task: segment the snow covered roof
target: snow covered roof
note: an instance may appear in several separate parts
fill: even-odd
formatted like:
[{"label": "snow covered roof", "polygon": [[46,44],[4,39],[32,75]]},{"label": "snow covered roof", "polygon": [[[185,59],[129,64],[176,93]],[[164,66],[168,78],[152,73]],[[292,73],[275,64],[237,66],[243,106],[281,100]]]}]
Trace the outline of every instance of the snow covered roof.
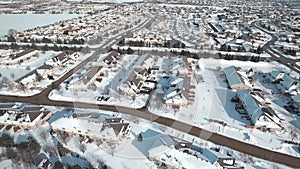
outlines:
[{"label": "snow covered roof", "polygon": [[92,78],[96,76],[96,75],[102,68],[102,66],[98,66],[91,68],[89,71],[82,76],[82,80],[84,84],[87,84]]},{"label": "snow covered roof", "polygon": [[143,141],[134,140],[133,145],[134,145],[147,157],[152,156],[156,156],[164,153],[170,149],[170,147],[174,145],[174,140],[169,136],[158,132],[151,129],[149,129],[146,131],[141,133],[143,139],[141,140]]},{"label": "snow covered roof", "polygon": [[29,49],[22,52],[18,53],[17,54],[12,56],[12,59],[16,59],[25,55],[30,54],[28,53],[33,53],[37,52],[37,51],[33,49]]},{"label": "snow covered roof", "polygon": [[289,89],[296,81],[291,77],[285,73],[279,73],[277,77],[276,76],[276,80],[282,81],[280,83],[287,89]]},{"label": "snow covered roof", "polygon": [[119,134],[123,133],[124,132],[130,127],[129,123],[125,123],[124,124],[122,119],[115,118],[113,122],[113,119],[107,119],[109,120],[103,122],[103,123],[96,122],[89,120],[82,119],[76,118],[61,118],[51,123],[52,128],[55,129],[61,130],[62,129],[68,131],[72,131],[96,137],[109,137],[114,139],[118,139]]},{"label": "snow covered roof", "polygon": [[262,115],[262,111],[260,107],[257,104],[251,95],[247,90],[239,89],[237,91],[237,95],[240,100],[240,103],[241,101],[243,105],[249,115],[249,116],[254,124],[258,121],[259,117]]},{"label": "snow covered roof", "polygon": [[32,122],[38,119],[40,119],[40,117],[49,113],[51,112],[47,110],[40,106],[30,105],[23,105],[23,106],[16,108],[4,108],[0,109],[0,120],[4,120],[8,119],[12,121],[27,122]]},{"label": "snow covered roof", "polygon": [[243,83],[238,74],[234,66],[231,66],[224,68],[223,71],[225,74],[228,82],[230,86],[241,84]]},{"label": "snow covered roof", "polygon": [[294,95],[296,96],[292,96],[293,101],[299,103],[300,101],[300,95]]},{"label": "snow covered roof", "polygon": [[100,123],[92,122],[87,120],[83,120],[75,118],[61,118],[51,123],[51,125],[53,128],[57,127],[62,128],[74,130],[79,130],[83,133],[100,133],[101,127],[102,129],[102,124]]}]

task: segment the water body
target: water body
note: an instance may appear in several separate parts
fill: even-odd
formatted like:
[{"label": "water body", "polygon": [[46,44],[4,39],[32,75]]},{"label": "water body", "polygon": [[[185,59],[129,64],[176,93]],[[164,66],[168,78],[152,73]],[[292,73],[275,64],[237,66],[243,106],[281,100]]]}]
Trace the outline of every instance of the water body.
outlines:
[{"label": "water body", "polygon": [[43,26],[51,24],[62,20],[66,20],[74,18],[76,18],[83,15],[73,14],[0,14],[0,37],[6,36],[9,29],[14,29],[18,31],[22,31],[40,26],[40,27]]}]

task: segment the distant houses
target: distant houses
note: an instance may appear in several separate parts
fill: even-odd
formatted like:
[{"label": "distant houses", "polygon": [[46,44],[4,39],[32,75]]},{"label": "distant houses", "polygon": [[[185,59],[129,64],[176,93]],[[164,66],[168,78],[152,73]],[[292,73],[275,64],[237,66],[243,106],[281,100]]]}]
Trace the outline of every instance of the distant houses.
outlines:
[{"label": "distant houses", "polygon": [[118,86],[118,90],[129,96],[135,96],[142,93],[143,94],[150,94],[151,91],[156,88],[157,83],[157,79],[155,75],[151,75],[153,71],[157,70],[154,65],[154,58],[151,54],[146,56],[141,56],[145,58],[144,59],[130,70],[129,69],[130,73],[127,78],[123,83]]},{"label": "distant houses", "polygon": [[110,68],[117,63],[117,61],[119,58],[120,57],[118,53],[113,51],[109,53],[108,53],[102,61],[98,64],[94,66],[88,70],[84,73],[79,76],[78,81],[77,81],[68,87],[69,90],[76,91],[86,91],[93,86],[96,81],[101,82],[103,78],[104,74],[103,70],[105,69],[103,68]]},{"label": "distant houses", "polygon": [[5,60],[1,62],[1,64],[6,65],[10,65],[19,64],[26,60],[30,59],[32,57],[38,56],[38,51],[33,49],[27,49],[29,50],[25,50],[19,53],[18,53],[11,55],[10,56],[8,60]]},{"label": "distant houses", "polygon": [[52,113],[52,112],[44,108],[44,107],[32,105],[26,105],[18,106],[14,105],[13,107],[6,107],[3,105],[1,105],[0,110],[0,124],[16,126],[22,127],[28,129],[34,129],[46,121],[51,117]]},{"label": "distant houses", "polygon": [[61,118],[51,123],[51,126],[54,131],[59,132],[65,132],[71,134],[82,136],[93,139],[105,141],[113,143],[119,143],[119,142],[127,137],[131,129],[131,127],[128,122],[126,124],[122,118],[108,118],[101,122],[96,122],[88,120],[76,118]]},{"label": "distant houses", "polygon": [[35,89],[39,90],[45,87],[40,83],[43,80],[55,80],[64,73],[67,71],[60,68],[62,68],[66,66],[70,63],[74,63],[78,57],[78,53],[71,51],[69,51],[65,53],[61,53],[46,61],[46,63],[32,71],[21,79],[20,78],[17,82],[19,87],[23,88],[25,87],[28,89],[34,90]]}]

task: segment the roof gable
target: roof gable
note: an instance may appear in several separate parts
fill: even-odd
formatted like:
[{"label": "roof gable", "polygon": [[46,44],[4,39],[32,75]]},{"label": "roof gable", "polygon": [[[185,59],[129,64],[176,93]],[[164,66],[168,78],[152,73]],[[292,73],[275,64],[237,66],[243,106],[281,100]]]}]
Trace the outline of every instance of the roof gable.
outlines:
[{"label": "roof gable", "polygon": [[223,71],[225,74],[228,82],[230,86],[241,84],[243,83],[238,74],[235,68],[233,67],[235,66],[229,66],[231,67],[227,67],[223,69]]},{"label": "roof gable", "polygon": [[250,118],[251,118],[252,122],[255,124],[259,118],[262,114],[261,108],[258,105],[251,95],[248,91],[242,89],[238,89],[237,91],[237,95],[241,102],[243,102],[244,107],[248,113]]}]

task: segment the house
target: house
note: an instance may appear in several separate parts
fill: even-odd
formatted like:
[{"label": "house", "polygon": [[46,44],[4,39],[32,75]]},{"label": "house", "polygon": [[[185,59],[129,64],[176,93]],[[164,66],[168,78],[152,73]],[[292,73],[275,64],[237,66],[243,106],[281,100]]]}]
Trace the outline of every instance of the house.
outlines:
[{"label": "house", "polygon": [[143,154],[152,161],[156,162],[157,163],[165,163],[165,165],[168,165],[168,162],[163,160],[160,156],[172,149],[174,148],[174,140],[169,136],[150,129],[147,130],[147,131],[140,133],[140,136],[143,138],[139,140],[134,140],[133,145],[135,145],[141,152]]},{"label": "house", "polygon": [[[194,154],[189,154],[182,150],[186,147],[185,149],[189,149],[191,143],[181,142],[179,143],[169,136],[151,129],[149,129],[140,133],[135,140],[132,141],[132,144],[146,157],[151,161],[153,161],[160,168],[165,168],[169,169],[174,168],[174,169],[195,168],[199,168],[199,166],[209,168],[213,165],[205,161],[194,156]],[[175,148],[179,146],[181,148]]]},{"label": "house", "polygon": [[93,67],[85,73],[81,75],[80,74],[79,81],[76,82],[78,83],[74,83],[68,87],[69,90],[74,91],[85,91],[96,81],[100,81],[101,79],[102,74],[101,71],[103,67],[101,66],[96,66],[94,67]]},{"label": "house", "polygon": [[77,118],[61,118],[51,123],[51,126],[54,131],[60,131],[69,133],[94,139],[117,143],[118,143],[125,138],[126,138],[129,133],[131,129],[131,127],[128,123],[124,123],[124,120],[120,118],[108,118],[106,119],[102,122],[96,122],[88,120]]},{"label": "house", "polygon": [[111,65],[116,63],[116,62],[119,58],[120,57],[118,53],[114,51],[111,52],[105,57],[101,63],[101,66],[106,67],[110,67]]},{"label": "house", "polygon": [[29,50],[25,50],[19,53],[11,55],[9,59],[7,60],[2,61],[2,64],[7,65],[11,65],[21,63],[25,60],[28,60],[30,58],[38,55],[38,51],[33,49],[27,49]]},{"label": "house", "polygon": [[195,96],[195,92],[193,87],[191,84],[191,77],[186,75],[187,76],[182,77],[170,76],[161,77],[158,83],[159,88],[158,93],[162,94],[165,102],[167,106],[179,107],[189,105],[187,104],[192,104],[194,101]]},{"label": "house", "polygon": [[156,88],[156,82],[154,78],[152,81],[148,79],[149,74],[147,70],[144,68],[140,66],[135,66],[132,71],[129,75],[125,82],[124,82],[117,88],[130,96],[135,96],[141,93],[149,94],[152,90]]},{"label": "house", "polygon": [[47,159],[43,159],[38,165],[38,169],[50,169],[51,167],[51,162]]},{"label": "house", "polygon": [[253,128],[265,128],[269,130],[275,131],[279,131],[283,129],[282,122],[285,119],[280,118],[272,108],[268,106],[263,106],[263,104],[256,99],[255,100],[253,96],[249,91],[242,89],[238,89],[236,93],[236,97],[239,99],[239,103],[242,105],[250,119]]},{"label": "house", "polygon": [[206,149],[198,147],[197,148],[193,148],[191,151],[190,148],[187,152],[187,153],[195,155],[196,157],[206,161],[212,164],[218,168],[229,169],[244,169],[244,167],[239,164],[236,163],[236,159],[233,157],[220,151],[220,149],[214,148]]},{"label": "house", "polygon": [[298,94],[299,95],[292,96],[291,99],[291,105],[299,110],[300,110],[300,95]]},{"label": "house", "polygon": [[226,79],[228,83],[230,89],[236,90],[237,89],[241,89],[252,90],[252,86],[248,80],[248,78],[243,74],[237,71],[237,68],[233,67],[235,66],[230,66],[223,69],[224,74],[225,72]]},{"label": "house", "polygon": [[66,64],[70,59],[71,61],[71,58],[65,53],[61,53],[51,59],[52,63],[52,65],[50,62],[50,65],[55,66],[62,66]]},{"label": "house", "polygon": [[29,129],[34,129],[46,121],[51,117],[52,113],[44,108],[44,107],[32,105],[24,105],[24,106],[9,108],[1,108],[0,111],[0,124],[9,125],[11,125],[23,127]]},{"label": "house", "polygon": [[44,64],[44,65],[41,66],[36,70],[39,75],[44,79],[50,79],[54,80],[53,77],[53,72],[54,74],[53,70],[53,66]]},{"label": "house", "polygon": [[287,74],[282,72],[281,72],[274,78],[273,83],[275,83],[276,84],[278,89],[283,93],[285,94],[296,95],[298,94],[298,91],[300,87],[298,81],[293,78]]},{"label": "house", "polygon": [[84,86],[83,88],[85,89],[97,80],[98,77],[99,79],[100,73],[101,69],[102,71],[102,66],[98,66],[94,67],[88,71],[88,72],[84,74],[80,77],[82,82],[83,82]]}]

